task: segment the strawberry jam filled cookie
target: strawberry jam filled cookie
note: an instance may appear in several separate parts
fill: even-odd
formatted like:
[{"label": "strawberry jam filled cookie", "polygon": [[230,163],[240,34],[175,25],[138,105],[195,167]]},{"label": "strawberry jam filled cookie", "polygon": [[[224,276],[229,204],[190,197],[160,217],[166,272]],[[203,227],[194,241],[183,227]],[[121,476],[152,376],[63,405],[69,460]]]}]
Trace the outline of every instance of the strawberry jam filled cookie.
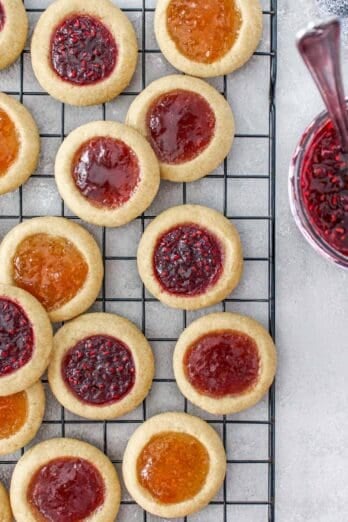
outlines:
[{"label": "strawberry jam filled cookie", "polygon": [[174,353],[174,370],[177,383],[184,396],[196,405],[212,414],[232,414],[246,409],[258,403],[268,390],[274,379],[276,368],[276,350],[272,339],[264,327],[251,318],[231,313],[215,313],[200,318],[193,322],[181,335],[177,343]]},{"label": "strawberry jam filled cookie", "polygon": [[151,222],[146,229],[139,244],[137,257],[139,273],[147,289],[159,300],[171,307],[189,310],[193,310],[206,307],[218,303],[229,295],[239,282],[242,273],[243,261],[241,242],[236,228],[221,214],[215,210],[196,205],[183,205],[166,210]]},{"label": "strawberry jam filled cookie", "polygon": [[39,132],[37,126],[28,110],[20,103],[11,97],[3,93],[0,93],[0,195],[14,190],[24,183],[34,171],[37,165],[39,156],[40,144]]},{"label": "strawberry jam filled cookie", "polygon": [[0,481],[0,521],[3,522],[11,522],[13,521],[12,512],[11,508],[8,494],[5,488]]},{"label": "strawberry jam filled cookie", "polygon": [[212,171],[222,162],[229,152],[233,142],[234,134],[234,121],[231,109],[224,97],[215,89],[204,81],[194,78],[181,75],[173,75],[154,81],[133,101],[127,115],[127,123],[136,129],[147,138],[156,154],[160,164],[162,178],[178,182],[193,181],[206,175]]},{"label": "strawberry jam filled cookie", "polygon": [[36,522],[40,521],[61,522],[87,521],[92,522],[114,522],[119,509],[120,499],[120,486],[116,471],[112,463],[100,450],[89,444],[78,440],[66,438],[62,439],[57,438],[45,441],[35,446],[24,454],[15,467],[12,478],[10,491],[11,501],[14,516],[17,522]]},{"label": "strawberry jam filled cookie", "polygon": [[164,413],[151,418],[143,424],[134,432],[129,441],[123,458],[123,473],[126,486],[131,495],[139,505],[149,512],[162,518],[170,518],[183,517],[200,510],[216,495],[224,480],[226,469],[226,456],[221,440],[215,431],[205,421],[184,413]]},{"label": "strawberry jam filled cookie", "polygon": [[0,396],[0,455],[10,454],[25,446],[33,439],[41,425],[44,413],[45,405],[45,397],[43,387],[41,382],[37,382],[26,390],[9,395],[4,396]]},{"label": "strawberry jam filled cookie", "polygon": [[47,314],[39,302],[28,293],[21,289],[6,285],[0,284],[0,396],[7,396],[26,389],[38,381],[48,365],[53,343],[52,328]]},{"label": "strawberry jam filled cookie", "polygon": [[109,101],[118,95],[131,81],[137,62],[137,44],[135,32],[128,18],[114,5],[108,0],[55,0],[41,16],[35,29],[32,42],[32,65],[38,81],[47,92],[60,101],[74,105],[90,105]]},{"label": "strawberry jam filled cookie", "polygon": [[82,219],[93,224],[107,226],[119,226],[127,223],[143,213],[151,204],[158,191],[160,178],[158,162],[155,155],[147,141],[135,130],[125,125],[109,121],[98,121],[81,126],[76,129],[65,139],[58,152],[55,165],[55,175],[58,188],[62,197],[71,210]]},{"label": "strawberry jam filled cookie", "polygon": [[92,419],[110,419],[118,417],[136,408],[145,398],[150,388],[154,374],[154,360],[150,345],[142,333],[133,323],[117,315],[102,313],[95,313],[81,316],[62,327],[54,337],[54,351],[48,373],[49,382],[53,393],[61,404],[77,415]]},{"label": "strawberry jam filled cookie", "polygon": [[0,69],[4,69],[15,61],[23,50],[26,41],[28,30],[28,20],[25,9],[24,4],[22,0],[0,0]]},{"label": "strawberry jam filled cookie", "polygon": [[212,77],[227,74],[242,66],[251,56],[257,47],[262,35],[262,12],[259,0],[198,0],[191,2],[184,0],[158,0],[155,15],[155,31],[160,49],[171,64],[178,69],[188,74],[201,77]]},{"label": "strawberry jam filled cookie", "polygon": [[86,310],[95,300],[101,287],[103,275],[103,264],[100,251],[94,239],[84,228],[68,219],[55,217],[40,217],[23,222],[12,229],[4,238],[0,247],[0,265],[2,269],[0,276],[0,281],[23,288],[36,297],[48,312],[51,321],[56,322],[70,319]]}]

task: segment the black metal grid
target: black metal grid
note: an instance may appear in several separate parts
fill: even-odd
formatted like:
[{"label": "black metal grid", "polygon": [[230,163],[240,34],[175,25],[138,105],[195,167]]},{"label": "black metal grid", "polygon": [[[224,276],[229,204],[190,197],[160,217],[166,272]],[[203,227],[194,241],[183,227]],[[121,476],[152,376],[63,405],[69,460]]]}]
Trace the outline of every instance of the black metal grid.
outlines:
[{"label": "black metal grid", "polygon": [[[275,161],[275,140],[276,136],[275,113],[275,93],[277,58],[276,54],[277,38],[277,0],[270,0],[270,9],[262,11],[264,16],[270,18],[270,51],[258,51],[254,54],[269,59],[270,72],[269,81],[269,119],[267,134],[236,134],[237,138],[263,139],[268,145],[268,173],[263,175],[246,174],[240,175],[232,174],[229,170],[228,159],[224,161],[223,175],[211,174],[207,178],[223,178],[224,189],[223,194],[223,210],[226,217],[235,220],[266,220],[268,230],[268,255],[264,257],[247,257],[246,261],[268,263],[268,293],[267,298],[248,299],[230,298],[221,303],[224,311],[228,303],[264,303],[268,310],[268,324],[271,335],[275,337]],[[229,428],[234,425],[259,425],[267,427],[268,456],[264,459],[228,459],[228,465],[267,465],[267,499],[247,500],[229,500],[228,484],[225,479],[221,499],[210,503],[215,506],[221,506],[221,522],[236,520],[229,512],[229,506],[265,506],[265,516],[255,518],[252,509],[245,520],[249,522],[275,521],[275,515],[275,392],[273,384],[268,397],[268,411],[266,420],[238,420],[224,416],[206,420],[220,429],[225,447]],[[228,216],[228,179],[267,179],[268,189],[268,215]],[[65,437],[66,425],[103,425],[103,451],[108,454],[108,425],[130,424],[135,426],[147,419],[147,405],[145,400],[142,407],[142,419],[119,419],[111,421],[92,421],[80,419],[67,419],[64,407],[60,409],[60,419],[44,420],[44,424],[61,425],[61,435]],[[160,53],[159,49],[150,49],[146,47],[146,15],[155,9],[146,7],[146,0],[142,0],[142,6],[122,9],[127,13],[138,13],[141,17],[141,47],[139,51],[141,58],[142,88],[146,88],[146,54]],[[141,324],[143,332],[146,333],[146,320],[147,304],[157,300],[147,296],[143,285],[140,298],[127,298],[118,296],[106,297],[106,282],[104,278],[101,296],[97,300],[100,304],[102,310],[105,311],[109,303],[130,303],[135,302],[141,304]],[[25,96],[47,96],[47,93],[38,91],[25,91],[24,86],[24,55],[31,51],[25,49],[20,59],[18,89],[3,91],[16,97],[22,102]],[[23,209],[23,188],[18,189],[19,213],[1,215],[1,198],[0,201],[0,220],[20,221],[37,216],[24,214]],[[101,242],[102,253],[105,261],[136,261],[136,256],[106,256],[106,231],[103,227]],[[60,133],[40,133],[41,138],[59,138],[63,140],[65,136],[65,105],[61,104]],[[165,342],[175,343],[176,337],[148,337],[149,341],[160,343]],[[147,220],[152,220],[155,216],[145,214],[138,218],[143,232]],[[16,459],[0,460],[0,473],[2,466],[12,466],[16,464]],[[174,378],[155,378],[154,383],[175,383]],[[188,201],[186,184],[182,184],[182,203]],[[32,178],[53,178],[53,174],[34,174]],[[227,97],[228,82],[225,76],[223,82],[223,94]],[[187,326],[187,312],[182,312],[182,328]],[[27,8],[28,13],[42,13],[42,8]],[[136,96],[140,91],[127,91],[120,96]],[[74,216],[65,216],[64,202],[61,202],[61,215],[73,219],[78,219]],[[122,505],[135,505],[133,501],[122,500]],[[102,115],[106,120],[106,108],[105,103],[102,107]],[[188,402],[184,400],[184,411],[188,410]],[[143,518],[145,522],[149,517],[144,511]],[[115,465],[121,464],[121,460],[114,460]],[[125,514],[122,520],[128,521]],[[183,520],[191,520],[190,516]],[[47,380],[42,380],[47,386]]]}]

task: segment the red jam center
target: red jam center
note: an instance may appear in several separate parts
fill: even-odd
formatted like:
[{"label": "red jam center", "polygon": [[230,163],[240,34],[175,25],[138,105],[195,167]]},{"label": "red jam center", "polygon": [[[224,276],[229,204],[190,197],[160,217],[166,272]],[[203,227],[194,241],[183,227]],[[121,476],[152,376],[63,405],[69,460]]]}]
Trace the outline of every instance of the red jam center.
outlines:
[{"label": "red jam center", "polygon": [[187,351],[184,358],[184,366],[186,375],[191,385],[201,393],[216,398],[234,394],[240,394],[251,388],[255,383],[259,374],[260,362],[258,349],[254,340],[246,334],[236,331],[217,331],[203,336],[195,342]]},{"label": "red jam center", "polygon": [[39,469],[30,481],[27,494],[28,501],[42,520],[53,522],[80,522],[89,516],[104,503],[104,481],[98,470],[87,460],[67,457],[54,459]]},{"label": "red jam center", "polygon": [[4,7],[2,3],[0,1],[0,31],[2,30],[5,24],[5,21],[6,17]]},{"label": "red jam center", "polygon": [[213,138],[215,127],[215,114],[206,100],[200,95],[191,91],[176,90],[162,95],[154,101],[147,114],[146,121],[148,132],[148,138],[157,156],[161,162],[171,164],[178,164],[192,160],[205,150]]},{"label": "red jam center", "polygon": [[314,137],[311,144],[305,154],[301,178],[301,186],[302,196],[306,211],[311,223],[321,238],[334,249],[344,255],[348,256],[348,169],[340,151],[340,146],[336,132],[331,121],[328,121],[318,132]]},{"label": "red jam center", "polygon": [[94,405],[101,405],[117,401],[121,399],[130,392],[135,382],[135,364],[131,353],[128,347],[118,339],[104,335],[96,335],[84,339],[80,341],[66,353],[62,363],[62,374],[64,381],[78,399]]},{"label": "red jam center", "polygon": [[217,239],[211,233],[195,224],[185,224],[173,228],[163,234],[159,239],[155,248],[153,260],[154,272],[161,286],[170,293],[178,295],[193,296],[201,294],[211,285],[215,284],[221,274],[223,255]]},{"label": "red jam center", "polygon": [[24,310],[19,305],[12,301],[5,298],[0,298],[0,377],[11,374],[28,363],[32,356],[34,344],[34,335],[32,326]]},{"label": "red jam center", "polygon": [[98,137],[90,140],[82,145],[75,155],[72,168],[72,173],[75,184],[78,189],[92,204],[114,208],[120,206],[129,200],[134,192],[139,182],[140,176],[140,171],[137,157],[131,148],[122,141],[104,137]]},{"label": "red jam center", "polygon": [[90,85],[105,79],[111,74],[115,67],[118,55],[118,51],[116,43],[108,28],[97,19],[85,14],[77,14],[65,19],[54,31],[51,40],[51,47],[50,51],[52,67],[59,77],[64,80],[79,85]]}]

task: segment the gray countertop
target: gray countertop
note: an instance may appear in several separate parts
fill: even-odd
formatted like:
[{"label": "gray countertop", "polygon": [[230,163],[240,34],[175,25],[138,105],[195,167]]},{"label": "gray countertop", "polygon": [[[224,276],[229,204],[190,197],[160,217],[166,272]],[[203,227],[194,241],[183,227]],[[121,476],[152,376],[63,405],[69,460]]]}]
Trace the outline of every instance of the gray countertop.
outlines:
[{"label": "gray countertop", "polygon": [[[292,152],[301,133],[314,116],[322,110],[323,104],[294,46],[294,34],[316,15],[314,0],[279,0],[278,33],[279,66],[277,100],[278,119],[277,170],[277,341],[280,357],[277,386],[277,521],[282,522],[337,522],[348,520],[348,505],[346,501],[348,470],[347,417],[348,397],[347,376],[348,350],[348,273],[329,263],[316,254],[301,236],[291,217],[288,203],[287,184],[288,166]],[[345,85],[348,94],[348,47],[343,50]]]}]

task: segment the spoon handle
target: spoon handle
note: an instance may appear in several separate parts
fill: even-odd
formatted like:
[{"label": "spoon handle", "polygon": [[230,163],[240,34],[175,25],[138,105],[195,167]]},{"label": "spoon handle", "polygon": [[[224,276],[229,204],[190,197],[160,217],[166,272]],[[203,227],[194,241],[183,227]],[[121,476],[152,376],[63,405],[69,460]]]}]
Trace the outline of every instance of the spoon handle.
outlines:
[{"label": "spoon handle", "polygon": [[327,109],[339,135],[341,145],[343,152],[348,153],[348,116],[341,73],[340,60],[340,23],[338,19],[332,19],[316,25],[312,24],[297,36],[297,46],[301,55],[318,87]]}]

